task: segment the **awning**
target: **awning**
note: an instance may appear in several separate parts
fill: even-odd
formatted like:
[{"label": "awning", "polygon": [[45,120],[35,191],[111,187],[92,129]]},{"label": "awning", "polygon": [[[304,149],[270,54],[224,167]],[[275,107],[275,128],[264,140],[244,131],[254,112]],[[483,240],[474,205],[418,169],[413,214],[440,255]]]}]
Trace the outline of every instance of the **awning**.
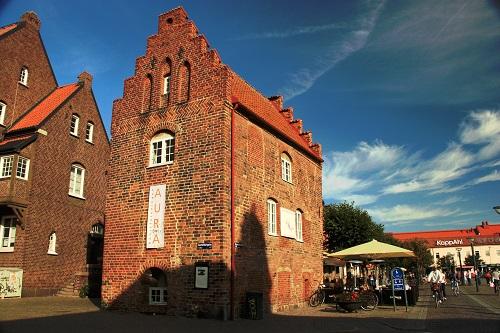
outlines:
[{"label": "awning", "polygon": [[372,241],[349,248],[333,253],[329,254],[328,257],[345,258],[352,258],[375,259],[387,258],[408,257],[415,257],[413,251],[385,243],[374,240]]}]

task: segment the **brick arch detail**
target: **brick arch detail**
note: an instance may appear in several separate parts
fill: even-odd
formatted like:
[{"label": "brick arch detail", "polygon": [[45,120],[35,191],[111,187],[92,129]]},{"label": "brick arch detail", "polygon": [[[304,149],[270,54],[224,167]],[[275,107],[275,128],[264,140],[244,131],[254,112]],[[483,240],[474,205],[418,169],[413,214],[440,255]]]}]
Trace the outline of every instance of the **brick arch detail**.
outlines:
[{"label": "brick arch detail", "polygon": [[180,129],[174,122],[170,121],[162,121],[160,122],[147,128],[144,134],[145,142],[149,142],[153,137],[155,135],[159,132],[163,131],[167,131],[171,133],[175,136],[176,132],[180,132]]}]

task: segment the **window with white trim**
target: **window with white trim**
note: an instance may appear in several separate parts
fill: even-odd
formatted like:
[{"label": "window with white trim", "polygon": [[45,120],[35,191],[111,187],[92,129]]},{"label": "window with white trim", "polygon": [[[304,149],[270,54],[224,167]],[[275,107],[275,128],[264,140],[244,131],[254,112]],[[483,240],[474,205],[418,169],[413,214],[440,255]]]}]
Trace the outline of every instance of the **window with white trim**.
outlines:
[{"label": "window with white trim", "polygon": [[285,153],[282,153],[281,156],[282,177],[283,180],[287,182],[292,183],[292,166],[290,157]]},{"label": "window with white trim", "polygon": [[75,114],[73,114],[71,119],[70,132],[71,135],[78,136],[79,118],[79,116]]},{"label": "window with white trim", "polygon": [[14,252],[14,247],[16,232],[16,224],[17,218],[14,216],[5,216],[1,218],[0,229],[1,240],[0,247],[0,252]]},{"label": "window with white trim", "polygon": [[153,137],[150,143],[150,166],[155,166],[168,164],[173,163],[174,158],[175,138],[171,134],[164,132],[158,134]]},{"label": "window with white trim", "polygon": [[29,171],[30,160],[27,158],[19,156],[18,159],[16,173],[16,178],[26,180],[28,179]]},{"label": "window with white trim", "polygon": [[7,109],[7,104],[1,101],[0,102],[0,125],[6,125],[4,124],[6,111]]},{"label": "window with white trim", "polygon": [[13,162],[14,156],[10,155],[8,156],[2,156],[0,159],[0,178],[7,178],[11,176],[12,172]]},{"label": "window with white trim", "polygon": [[23,85],[27,86],[28,80],[28,69],[25,67],[24,66],[21,70],[19,79],[19,83],[23,84]]},{"label": "window with white trim", "polygon": [[159,305],[166,304],[167,302],[167,288],[163,287],[150,287],[149,290],[149,304],[155,305]]},{"label": "window with white trim", "polygon": [[165,102],[169,100],[168,99],[170,92],[170,82],[171,78],[170,73],[169,73],[165,75],[163,79],[163,96]]},{"label": "window with white trim", "polygon": [[71,168],[70,179],[69,191],[69,195],[81,198],[85,198],[83,197],[84,191],[84,186],[85,170],[82,166],[77,164],[73,164]]},{"label": "window with white trim", "polygon": [[56,249],[57,241],[56,233],[54,232],[52,232],[49,237],[49,245],[47,254],[56,255],[57,255]]},{"label": "window with white trim", "polygon": [[276,215],[276,211],[277,203],[273,200],[268,198],[267,203],[268,223],[268,234],[270,235],[277,236],[277,230]]},{"label": "window with white trim", "polygon": [[86,128],[86,136],[85,140],[90,143],[94,142],[93,141],[93,137],[94,125],[92,122],[88,122]]},{"label": "window with white trim", "polygon": [[297,210],[295,213],[295,217],[296,233],[296,240],[303,242],[303,236],[302,225],[303,227],[302,220],[302,215],[301,211]]}]

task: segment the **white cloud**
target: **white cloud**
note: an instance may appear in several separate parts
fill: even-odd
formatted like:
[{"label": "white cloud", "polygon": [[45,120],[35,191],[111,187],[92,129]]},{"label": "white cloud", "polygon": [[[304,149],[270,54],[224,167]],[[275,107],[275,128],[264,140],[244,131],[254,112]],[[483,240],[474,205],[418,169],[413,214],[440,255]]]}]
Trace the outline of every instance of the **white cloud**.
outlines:
[{"label": "white cloud", "polygon": [[345,34],[345,38],[342,41],[333,43],[323,56],[314,60],[313,64],[307,67],[298,70],[291,75],[290,83],[281,89],[281,93],[285,96],[286,99],[291,99],[296,96],[303,94],[311,88],[317,80],[343,60],[364,47],[373,29],[383,6],[385,1],[380,1],[371,6],[365,16],[360,18],[356,24],[356,28],[350,32]]},{"label": "white cloud", "polygon": [[493,172],[489,174],[479,178],[475,179],[470,183],[474,185],[475,185],[487,182],[500,181],[500,173],[497,171],[499,170],[494,170]]},{"label": "white cloud", "polygon": [[438,208],[420,207],[408,205],[397,205],[393,207],[377,208],[367,209],[368,212],[377,222],[388,223],[395,225],[408,223],[413,221],[453,215],[459,213],[458,209],[451,210],[443,208]]},{"label": "white cloud", "polygon": [[346,26],[345,24],[331,23],[331,24],[297,27],[297,28],[284,31],[275,31],[271,32],[255,33],[242,36],[234,39],[235,40],[245,40],[264,39],[283,38],[287,38],[306,34],[310,34],[337,29],[345,28]]},{"label": "white cloud", "polygon": [[341,198],[345,201],[350,202],[355,202],[356,205],[367,205],[373,203],[377,201],[379,197],[378,195],[358,195],[354,194],[352,195],[348,195]]},{"label": "white cloud", "polygon": [[459,136],[461,140],[464,144],[475,144],[488,143],[499,140],[500,134],[500,111],[487,110],[477,111],[471,113],[461,125]]}]

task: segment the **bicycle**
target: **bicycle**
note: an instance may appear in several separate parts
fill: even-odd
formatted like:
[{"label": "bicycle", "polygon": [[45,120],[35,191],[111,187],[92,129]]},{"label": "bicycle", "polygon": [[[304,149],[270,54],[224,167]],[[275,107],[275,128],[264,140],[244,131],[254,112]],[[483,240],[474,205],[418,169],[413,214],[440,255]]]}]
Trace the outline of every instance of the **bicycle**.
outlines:
[{"label": "bicycle", "polygon": [[359,293],[359,298],[361,302],[361,306],[362,310],[368,311],[372,311],[373,310],[377,307],[379,300],[377,295],[374,291],[366,289],[365,290],[361,290]]},{"label": "bicycle", "polygon": [[438,308],[440,303],[442,303],[442,300],[441,287],[439,283],[432,283],[432,296],[434,299],[435,303],[435,307]]},{"label": "bicycle", "polygon": [[459,296],[460,292],[460,288],[457,280],[452,280],[451,284],[451,288],[453,293],[455,296]]},{"label": "bicycle", "polygon": [[312,307],[316,307],[324,303],[326,294],[324,288],[326,287],[325,285],[320,283],[317,288],[309,298],[308,304]]}]

